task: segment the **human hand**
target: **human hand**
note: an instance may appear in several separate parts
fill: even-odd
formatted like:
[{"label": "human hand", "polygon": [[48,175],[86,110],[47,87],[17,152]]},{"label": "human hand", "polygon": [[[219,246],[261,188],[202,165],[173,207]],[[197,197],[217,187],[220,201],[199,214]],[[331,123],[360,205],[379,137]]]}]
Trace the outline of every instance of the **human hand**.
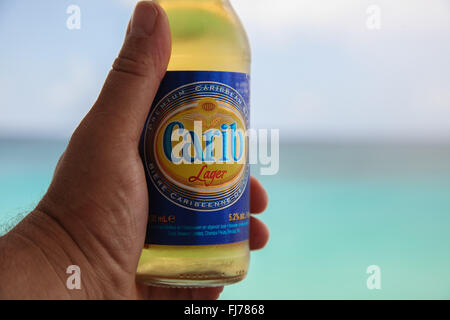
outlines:
[{"label": "human hand", "polygon": [[[167,68],[171,46],[168,20],[163,10],[156,4],[149,2],[141,2],[137,6],[128,28],[124,45],[110,72],[98,99],[74,133],[66,150],[58,163],[51,185],[36,209],[0,241],[0,298],[39,299],[53,298],[128,299],[213,299],[218,297],[223,288],[187,289],[149,287],[135,283],[135,273],[145,239],[149,205],[144,168],[138,150],[139,141],[147,114]],[[268,240],[268,228],[254,216],[250,219],[250,249],[263,248]],[[251,178],[251,213],[261,213],[267,205],[267,195],[258,181]],[[66,286],[66,268],[70,265],[78,265],[82,273],[82,290],[69,290]]]}]

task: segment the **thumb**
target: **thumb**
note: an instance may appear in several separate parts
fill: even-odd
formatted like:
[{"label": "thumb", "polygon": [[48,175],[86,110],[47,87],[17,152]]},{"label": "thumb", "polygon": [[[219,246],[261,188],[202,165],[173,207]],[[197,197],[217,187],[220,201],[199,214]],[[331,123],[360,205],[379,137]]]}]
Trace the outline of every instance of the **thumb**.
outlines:
[{"label": "thumb", "polygon": [[[89,126],[90,132],[97,131],[99,136],[103,139],[123,137],[129,141],[137,142],[143,129],[148,112],[163,77],[166,71],[170,56],[171,46],[169,23],[164,10],[157,4],[151,1],[142,1],[137,4],[130,22],[124,44],[106,80],[98,99],[84,120],[81,127]],[[104,134],[106,129],[109,134]]]}]

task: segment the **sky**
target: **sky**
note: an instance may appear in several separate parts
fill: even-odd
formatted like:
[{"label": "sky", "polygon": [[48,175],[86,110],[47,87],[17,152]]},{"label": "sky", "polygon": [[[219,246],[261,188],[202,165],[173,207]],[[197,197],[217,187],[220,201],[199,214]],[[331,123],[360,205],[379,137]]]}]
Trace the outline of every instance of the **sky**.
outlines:
[{"label": "sky", "polygon": [[[450,141],[450,2],[446,0],[253,0],[231,0],[248,33],[252,48],[252,127],[257,128],[280,128],[280,138],[287,140],[399,140]],[[135,0],[58,0],[24,1],[2,0],[0,4],[0,137],[68,138],[94,102],[113,61],[121,46],[124,34]],[[67,30],[67,7],[74,4],[81,8],[81,30]]]}]

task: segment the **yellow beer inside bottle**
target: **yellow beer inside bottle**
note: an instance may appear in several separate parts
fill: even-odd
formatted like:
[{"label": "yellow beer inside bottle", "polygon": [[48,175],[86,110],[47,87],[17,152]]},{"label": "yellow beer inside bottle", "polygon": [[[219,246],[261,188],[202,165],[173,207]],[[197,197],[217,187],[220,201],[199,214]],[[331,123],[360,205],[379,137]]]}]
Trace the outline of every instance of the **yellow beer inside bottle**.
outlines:
[{"label": "yellow beer inside bottle", "polygon": [[[172,37],[172,53],[168,71],[221,71],[245,73],[250,74],[250,49],[246,33],[228,0],[159,0],[158,2],[165,10],[169,18]],[[146,284],[166,286],[189,287],[205,287],[225,285],[240,281],[246,276],[249,263],[249,245],[248,241],[229,244],[192,246],[145,245],[139,263],[137,271],[137,280]]]}]

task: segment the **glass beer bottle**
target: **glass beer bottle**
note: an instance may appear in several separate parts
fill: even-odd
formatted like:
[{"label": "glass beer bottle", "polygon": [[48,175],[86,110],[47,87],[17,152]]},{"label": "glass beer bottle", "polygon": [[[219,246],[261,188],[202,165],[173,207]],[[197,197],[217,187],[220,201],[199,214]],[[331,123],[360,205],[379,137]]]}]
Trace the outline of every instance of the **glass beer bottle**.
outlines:
[{"label": "glass beer bottle", "polygon": [[150,205],[146,243],[141,256],[137,272],[137,281],[153,285],[183,287],[202,287],[226,285],[240,281],[246,276],[249,263],[249,198],[250,180],[248,160],[248,142],[246,131],[249,125],[249,94],[250,48],[244,29],[228,0],[158,0],[168,15],[172,34],[172,54],[167,73],[162,82],[149,114],[141,141],[140,151],[146,171]]}]

